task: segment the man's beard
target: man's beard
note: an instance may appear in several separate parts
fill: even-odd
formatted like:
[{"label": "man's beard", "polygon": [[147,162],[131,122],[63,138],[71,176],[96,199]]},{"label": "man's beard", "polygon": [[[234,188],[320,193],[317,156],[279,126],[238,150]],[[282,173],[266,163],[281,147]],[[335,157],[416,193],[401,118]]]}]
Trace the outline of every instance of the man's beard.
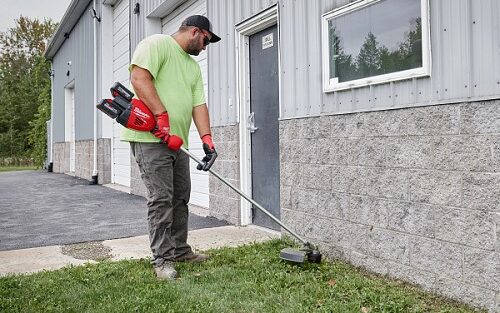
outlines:
[{"label": "man's beard", "polygon": [[202,48],[200,48],[197,40],[193,40],[188,46],[186,52],[191,55],[198,56],[202,50]]}]

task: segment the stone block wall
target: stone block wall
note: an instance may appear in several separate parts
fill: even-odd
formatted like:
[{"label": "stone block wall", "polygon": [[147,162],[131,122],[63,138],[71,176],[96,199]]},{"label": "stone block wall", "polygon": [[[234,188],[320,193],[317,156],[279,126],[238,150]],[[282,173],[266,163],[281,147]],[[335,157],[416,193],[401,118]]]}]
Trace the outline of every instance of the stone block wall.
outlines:
[{"label": "stone block wall", "polygon": [[434,106],[375,112],[286,120],[280,121],[281,202],[283,221],[299,233],[319,245],[330,257],[343,259],[374,272],[415,283],[428,290],[500,313],[500,100],[491,101]]},{"label": "stone block wall", "polygon": [[93,140],[82,140],[75,142],[75,176],[88,180],[91,180],[92,176],[93,168]]},{"label": "stone block wall", "polygon": [[98,184],[107,184],[111,183],[111,138],[102,138],[98,140],[98,180]]},{"label": "stone block wall", "polygon": [[59,142],[53,144],[53,172],[58,173],[65,173],[69,172],[70,168],[70,142]]},{"label": "stone block wall", "polygon": [[[231,126],[216,127],[212,128],[213,140],[218,154],[218,158],[211,168],[239,189],[240,184],[239,161],[240,163],[239,140],[239,125]],[[214,176],[210,174],[209,179],[209,191],[210,195],[209,212],[210,215],[237,225],[241,225],[240,212],[240,199],[239,195]]]},{"label": "stone block wall", "polygon": [[[93,140],[83,140],[75,142],[75,176],[85,179],[90,180],[92,179],[93,166]],[[103,139],[98,139],[98,153],[97,158],[98,164],[97,168],[98,172],[98,184],[106,184],[111,182],[111,140],[105,138]],[[70,142],[60,142],[58,143],[54,143],[53,158],[53,171],[57,173],[69,173],[70,169]]]}]

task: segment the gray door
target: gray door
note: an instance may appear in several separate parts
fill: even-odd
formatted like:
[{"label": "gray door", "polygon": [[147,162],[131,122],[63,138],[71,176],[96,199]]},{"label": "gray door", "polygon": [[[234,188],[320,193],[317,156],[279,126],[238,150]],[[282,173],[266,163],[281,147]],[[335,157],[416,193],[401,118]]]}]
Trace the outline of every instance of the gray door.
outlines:
[{"label": "gray door", "polygon": [[[254,124],[257,129],[251,132],[252,193],[252,198],[278,218],[280,218],[280,197],[279,132],[278,122],[279,114],[279,83],[277,27],[273,26],[251,36],[250,37],[250,110]],[[262,212],[254,207],[253,212],[253,223],[260,226],[278,230],[279,226]]]}]

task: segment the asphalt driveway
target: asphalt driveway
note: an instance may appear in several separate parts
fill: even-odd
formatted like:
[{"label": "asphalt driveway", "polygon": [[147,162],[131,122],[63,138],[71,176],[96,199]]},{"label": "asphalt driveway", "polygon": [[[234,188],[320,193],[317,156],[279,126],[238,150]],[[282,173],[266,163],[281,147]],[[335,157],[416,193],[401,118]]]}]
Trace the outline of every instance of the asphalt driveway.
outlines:
[{"label": "asphalt driveway", "polygon": [[[49,173],[42,171],[20,171],[0,173],[0,251],[54,245],[62,245],[76,243],[129,237],[147,234],[146,202],[144,198],[115,190],[99,185],[89,185],[88,181],[63,174]],[[213,218],[190,214],[189,230],[227,225],[227,223]]]}]

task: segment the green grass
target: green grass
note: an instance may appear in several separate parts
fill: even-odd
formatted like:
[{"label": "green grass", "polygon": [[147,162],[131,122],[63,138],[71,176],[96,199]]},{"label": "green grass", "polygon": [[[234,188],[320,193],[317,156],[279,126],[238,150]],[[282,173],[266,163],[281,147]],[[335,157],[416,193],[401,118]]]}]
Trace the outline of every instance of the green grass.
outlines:
[{"label": "green grass", "polygon": [[236,248],[228,248],[208,251],[212,258],[204,264],[178,264],[180,278],[174,282],[157,281],[148,260],[140,260],[113,262],[106,261],[99,263],[24,276],[13,276],[0,278],[0,312],[194,312],[386,312],[474,312],[470,308],[421,291],[404,283],[375,276],[364,272],[342,262],[327,262],[298,266],[280,261],[278,256],[280,249],[287,246],[287,242],[275,240],[264,244],[257,244]]},{"label": "green grass", "polygon": [[0,172],[20,171],[25,170],[34,170],[38,169],[36,167],[18,166],[0,166]]}]

